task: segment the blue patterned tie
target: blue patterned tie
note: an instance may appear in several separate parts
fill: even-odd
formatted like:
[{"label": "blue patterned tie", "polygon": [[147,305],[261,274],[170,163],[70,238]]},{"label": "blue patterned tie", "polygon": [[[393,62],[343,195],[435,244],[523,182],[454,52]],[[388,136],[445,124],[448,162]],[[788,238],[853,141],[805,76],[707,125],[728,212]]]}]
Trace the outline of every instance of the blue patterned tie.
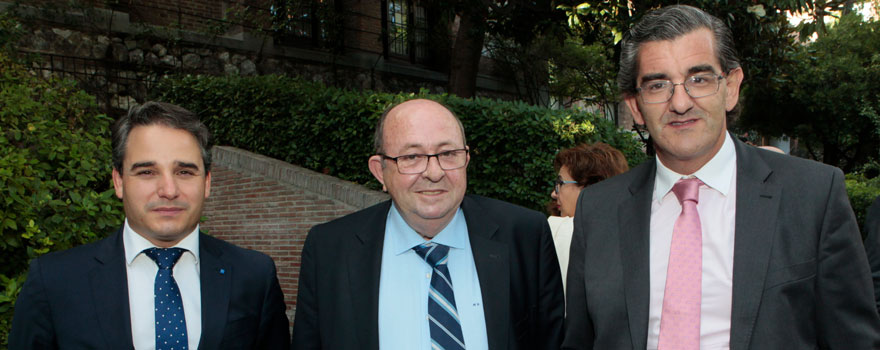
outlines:
[{"label": "blue patterned tie", "polygon": [[465,349],[464,341],[454,297],[450,275],[447,265],[449,247],[432,242],[428,242],[412,248],[415,252],[427,262],[433,269],[430,285],[430,289],[428,301],[428,313],[430,332],[432,343],[432,349],[443,349],[447,350],[460,349]]},{"label": "blue patterned tie", "polygon": [[173,276],[173,267],[186,249],[180,248],[152,248],[145,250],[145,254],[155,261],[159,268],[155,280],[154,287],[156,350],[188,350],[188,342],[186,324],[181,295],[177,284]]}]

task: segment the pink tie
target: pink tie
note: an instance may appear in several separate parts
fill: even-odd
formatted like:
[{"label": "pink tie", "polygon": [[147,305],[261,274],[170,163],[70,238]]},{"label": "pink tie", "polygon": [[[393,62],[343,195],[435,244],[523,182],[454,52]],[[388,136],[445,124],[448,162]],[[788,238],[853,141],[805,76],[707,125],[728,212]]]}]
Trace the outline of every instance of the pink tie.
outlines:
[{"label": "pink tie", "polygon": [[674,225],[661,318],[658,350],[698,350],[700,346],[700,325],[702,258],[702,230],[697,206],[699,195],[699,186],[704,183],[697,178],[681,179],[674,185],[672,190],[682,205],[682,210]]}]

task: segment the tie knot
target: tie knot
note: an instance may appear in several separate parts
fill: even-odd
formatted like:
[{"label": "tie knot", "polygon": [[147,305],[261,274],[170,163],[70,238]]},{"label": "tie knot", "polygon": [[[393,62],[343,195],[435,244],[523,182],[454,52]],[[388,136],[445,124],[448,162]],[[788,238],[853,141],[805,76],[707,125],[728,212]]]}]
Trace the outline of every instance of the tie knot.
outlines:
[{"label": "tie knot", "polygon": [[146,255],[156,262],[160,269],[167,270],[172,268],[186,250],[182,248],[149,248],[144,251]]},{"label": "tie knot", "polygon": [[446,259],[448,255],[449,247],[444,245],[431,242],[427,242],[412,248],[412,249],[432,267],[436,267],[438,265],[446,263]]},{"label": "tie knot", "polygon": [[704,183],[697,178],[693,177],[695,178],[682,179],[675,183],[672,189],[673,192],[676,196],[680,203],[684,203],[686,201],[692,201],[698,204],[699,192],[699,186]]}]

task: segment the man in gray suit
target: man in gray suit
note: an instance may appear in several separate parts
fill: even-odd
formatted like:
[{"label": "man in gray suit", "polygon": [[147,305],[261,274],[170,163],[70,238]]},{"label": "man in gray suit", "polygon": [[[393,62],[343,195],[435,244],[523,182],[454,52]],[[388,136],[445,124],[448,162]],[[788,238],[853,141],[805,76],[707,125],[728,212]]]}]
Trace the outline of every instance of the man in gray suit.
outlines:
[{"label": "man in gray suit", "polygon": [[870,272],[853,213],[848,203],[840,169],[747,146],[728,134],[726,116],[737,104],[743,76],[728,28],[718,19],[692,7],[676,5],[650,12],[629,31],[622,44],[619,84],[636,122],[647,126],[656,149],[657,157],[621,175],[584,189],[577,206],[568,277],[567,328],[563,349],[813,349],[817,348],[880,349],[880,318],[874,308]]}]

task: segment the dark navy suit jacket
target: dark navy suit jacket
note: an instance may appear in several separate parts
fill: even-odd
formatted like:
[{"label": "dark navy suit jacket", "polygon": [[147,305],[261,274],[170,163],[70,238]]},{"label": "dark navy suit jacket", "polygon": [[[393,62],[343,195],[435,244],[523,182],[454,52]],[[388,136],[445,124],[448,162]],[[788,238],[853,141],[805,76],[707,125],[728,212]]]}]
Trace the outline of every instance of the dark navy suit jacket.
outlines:
[{"label": "dark navy suit jacket", "polygon": [[[17,300],[9,342],[9,350],[54,349],[105,349],[109,350],[134,349],[132,341],[127,281],[121,228],[113,235],[97,242],[42,256],[32,261],[27,279]],[[241,248],[199,232],[202,327],[199,349],[286,349],[289,344],[289,322],[286,316],[283,295],[277,278],[274,262],[265,254]]]}]

